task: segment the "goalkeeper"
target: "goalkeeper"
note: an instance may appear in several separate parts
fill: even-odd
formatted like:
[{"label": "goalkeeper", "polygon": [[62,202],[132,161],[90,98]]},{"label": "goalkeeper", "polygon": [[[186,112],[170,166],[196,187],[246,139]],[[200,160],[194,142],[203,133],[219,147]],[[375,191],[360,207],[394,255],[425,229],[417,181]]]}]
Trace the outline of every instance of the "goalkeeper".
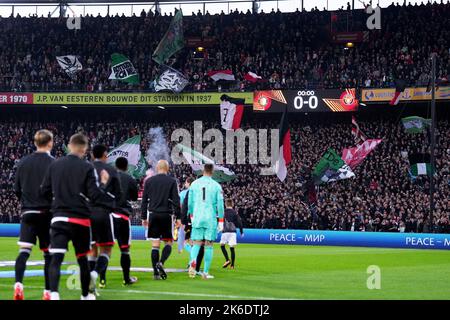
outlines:
[{"label": "goalkeeper", "polygon": [[193,279],[196,275],[196,262],[198,254],[202,245],[204,245],[204,271],[202,274],[203,279],[212,279],[214,278],[209,272],[213,256],[213,243],[217,236],[217,230],[221,231],[223,227],[224,206],[223,193],[221,185],[212,179],[214,169],[213,164],[205,164],[202,177],[193,182],[189,190],[188,207],[188,213],[191,217],[192,225],[191,238],[193,241],[193,246],[190,253],[189,276]]}]

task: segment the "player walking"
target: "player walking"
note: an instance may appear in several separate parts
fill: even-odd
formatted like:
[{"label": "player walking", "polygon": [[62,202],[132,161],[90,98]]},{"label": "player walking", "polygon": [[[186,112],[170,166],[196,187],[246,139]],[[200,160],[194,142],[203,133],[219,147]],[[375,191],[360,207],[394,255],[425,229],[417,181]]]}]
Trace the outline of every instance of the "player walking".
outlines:
[{"label": "player walking", "polygon": [[[165,262],[169,257],[171,253],[173,241],[172,228],[172,213],[174,213],[176,218],[176,226],[180,226],[180,202],[177,183],[175,179],[167,175],[169,170],[169,163],[165,160],[159,160],[156,166],[157,174],[146,180],[143,193],[141,209],[142,225],[148,228],[147,234],[147,238],[152,241],[152,248],[151,257],[154,273],[154,280],[166,279],[167,275],[163,266]],[[161,254],[161,259],[159,252],[161,239],[165,244]]]},{"label": "player walking", "polygon": [[[190,254],[193,243],[191,238],[192,224],[190,217],[188,213],[188,208],[189,190],[190,186],[194,180],[193,178],[189,177],[185,180],[184,189],[180,192],[181,212],[181,218],[182,228],[184,228],[185,236],[185,245],[186,251]],[[202,245],[197,256],[196,264],[196,268],[197,274],[200,274],[200,269],[204,254],[204,245]],[[188,269],[190,264],[188,263]],[[190,256],[189,259],[190,262]]]},{"label": "player walking", "polygon": [[[230,198],[225,201],[225,207],[226,207],[224,215],[224,226],[221,237],[220,243],[222,252],[226,260],[222,268],[227,268],[229,265],[231,269],[234,269],[235,263],[235,249],[237,242],[236,230],[238,227],[242,238],[244,234],[242,222],[239,216],[233,208],[233,202]],[[231,262],[229,258],[228,253],[226,249],[226,244],[230,245]]]},{"label": "player walking", "polygon": [[[88,256],[91,273],[91,282],[90,291],[94,292],[98,275],[105,275],[109,262],[114,241],[114,236],[112,211],[109,207],[94,203],[91,207],[91,218],[93,244],[95,244]],[[92,154],[94,159],[93,164],[98,176],[103,170],[109,173],[110,178],[104,188],[105,192],[113,196],[118,202],[122,195],[120,182],[117,170],[106,163],[107,159],[107,148],[103,145],[95,145],[92,150]],[[106,288],[106,277],[100,280],[99,288]]]},{"label": "player walking", "polygon": [[26,267],[26,263],[30,255],[32,248],[36,243],[36,239],[39,238],[39,244],[44,256],[44,267],[45,289],[43,295],[43,300],[50,300],[50,290],[49,285],[48,270],[50,262],[50,255],[48,250],[50,239],[49,233],[51,216],[50,211],[51,201],[40,195],[39,189],[48,168],[55,159],[50,155],[53,145],[53,134],[47,130],[38,130],[34,137],[34,143],[37,149],[34,153],[23,158],[18,164],[15,179],[15,192],[21,203],[21,216],[20,237],[18,243],[20,247],[18,256],[15,265],[15,273],[14,300],[24,300],[23,280]]},{"label": "player walking", "polygon": [[[138,186],[136,180],[127,173],[128,167],[128,161],[125,157],[120,157],[115,160],[115,165],[118,170],[118,174],[122,190],[122,195],[119,200],[116,209],[112,215],[114,224],[114,234],[121,252],[121,257],[120,261],[123,273],[123,285],[130,285],[137,282],[137,277],[130,276],[131,259],[130,256],[131,232],[131,225],[130,216],[133,211],[130,201],[136,201],[138,197]],[[105,275],[102,273],[101,278]],[[104,277],[104,281],[106,284],[106,280]]]},{"label": "player walking", "polygon": [[95,295],[89,293],[90,273],[86,255],[91,249],[91,225],[89,204],[95,203],[112,209],[116,206],[114,196],[105,192],[104,189],[109,179],[109,175],[106,170],[101,171],[100,176],[101,185],[97,180],[97,175],[93,165],[83,159],[88,148],[88,138],[82,134],[75,134],[70,139],[69,146],[70,154],[51,163],[41,186],[41,193],[49,200],[53,198],[52,207],[53,216],[50,229],[50,247],[49,251],[52,255],[49,271],[49,284],[51,292],[51,300],[60,300],[58,291],[61,265],[68,248],[68,241],[72,242],[80,269],[80,276],[82,295],[81,300],[95,300]]},{"label": "player walking", "polygon": [[205,262],[204,271],[202,275],[203,279],[210,279],[215,278],[209,272],[213,256],[213,243],[217,236],[217,230],[223,230],[223,224],[224,207],[223,198],[223,192],[221,186],[217,182],[212,179],[214,168],[212,164],[205,164],[202,177],[193,182],[190,188],[188,203],[188,213],[191,217],[192,225],[191,238],[194,244],[191,250],[189,272],[189,277],[194,278],[196,274],[196,261],[201,245],[205,246],[204,258]]}]

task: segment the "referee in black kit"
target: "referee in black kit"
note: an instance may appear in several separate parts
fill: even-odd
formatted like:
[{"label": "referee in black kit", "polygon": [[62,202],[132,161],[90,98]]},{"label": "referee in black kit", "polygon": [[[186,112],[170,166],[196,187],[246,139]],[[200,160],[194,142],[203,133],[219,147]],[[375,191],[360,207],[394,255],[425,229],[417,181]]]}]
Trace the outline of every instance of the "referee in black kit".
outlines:
[{"label": "referee in black kit", "polygon": [[60,300],[58,291],[61,265],[68,248],[68,241],[72,242],[80,269],[80,276],[82,293],[81,300],[96,300],[95,294],[89,293],[90,276],[87,255],[91,248],[91,225],[89,205],[93,203],[114,209],[115,205],[114,196],[103,191],[109,180],[109,174],[104,169],[100,174],[100,182],[92,164],[83,159],[88,148],[88,138],[84,135],[79,133],[71,136],[69,146],[70,154],[55,161],[50,165],[40,189],[42,194],[48,199],[53,199],[51,211],[53,215],[50,230],[50,252],[52,256],[49,271],[49,275],[51,295],[51,300]]},{"label": "referee in black kit", "polygon": [[[141,214],[143,226],[148,228],[147,238],[152,241],[152,248],[151,257],[155,280],[166,279],[167,275],[163,267],[164,263],[169,257],[171,253],[173,241],[173,233],[172,235],[173,224],[172,215],[174,214],[176,218],[176,226],[180,226],[180,202],[177,181],[173,178],[168,176],[169,168],[169,163],[165,160],[159,160],[156,166],[156,175],[148,179],[145,183],[142,199]],[[166,243],[161,254],[161,259],[159,253],[161,240]]]},{"label": "referee in black kit", "polygon": [[26,263],[30,255],[32,248],[36,243],[37,237],[39,240],[39,245],[44,255],[44,269],[45,287],[43,295],[43,300],[50,300],[48,272],[50,261],[50,256],[48,249],[50,240],[49,233],[51,216],[50,211],[51,201],[41,196],[39,192],[39,187],[48,168],[55,159],[49,154],[53,146],[53,134],[47,130],[38,130],[33,138],[37,151],[21,159],[17,167],[14,186],[15,192],[21,203],[21,217],[20,236],[18,244],[20,247],[19,254],[16,260],[15,267],[15,274],[16,282],[14,288],[14,300],[24,300],[23,284],[22,283],[26,267]]}]

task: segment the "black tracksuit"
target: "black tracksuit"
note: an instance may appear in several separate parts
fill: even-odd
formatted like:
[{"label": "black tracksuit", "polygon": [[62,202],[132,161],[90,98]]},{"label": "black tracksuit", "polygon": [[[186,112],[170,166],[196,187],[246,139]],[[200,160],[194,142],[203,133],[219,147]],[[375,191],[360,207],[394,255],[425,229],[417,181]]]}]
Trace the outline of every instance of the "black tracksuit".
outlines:
[{"label": "black tracksuit", "polygon": [[73,154],[60,158],[52,163],[41,186],[41,192],[48,200],[53,198],[52,205],[52,212],[54,217],[62,216],[62,217],[85,218],[89,218],[91,210],[88,205],[93,204],[104,206],[113,210],[115,206],[115,199],[104,191],[104,186],[101,186],[93,165]]},{"label": "black tracksuit", "polygon": [[142,220],[147,220],[148,217],[149,224],[147,238],[152,239],[173,240],[172,231],[172,215],[173,213],[178,220],[180,217],[180,201],[177,183],[175,179],[165,174],[158,174],[148,179],[145,183],[141,209],[141,216]]},{"label": "black tracksuit", "polygon": [[20,200],[22,211],[29,210],[49,210],[51,205],[51,200],[41,195],[39,191],[39,188],[44,179],[46,173],[49,167],[55,160],[49,153],[43,152],[35,152],[21,159],[17,167],[14,189],[17,196]]},{"label": "black tracksuit", "polygon": [[239,228],[242,235],[243,231],[243,225],[241,219],[234,209],[226,208],[224,214],[224,228],[222,232],[223,233],[237,232],[236,231],[236,229]]},{"label": "black tracksuit", "polygon": [[117,203],[117,207],[115,211],[116,212],[130,216],[132,213],[132,207],[129,201],[136,201],[138,197],[138,186],[136,180],[127,173],[125,172],[119,171],[118,174],[119,179],[122,190],[121,196]]}]

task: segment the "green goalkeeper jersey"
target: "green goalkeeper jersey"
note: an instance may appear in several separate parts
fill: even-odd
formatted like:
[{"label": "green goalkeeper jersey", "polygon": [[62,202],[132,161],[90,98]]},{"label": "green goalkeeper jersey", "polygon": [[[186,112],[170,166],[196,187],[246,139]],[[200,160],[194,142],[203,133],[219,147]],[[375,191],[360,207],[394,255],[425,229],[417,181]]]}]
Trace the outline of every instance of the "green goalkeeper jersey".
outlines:
[{"label": "green goalkeeper jersey", "polygon": [[188,213],[193,216],[192,219],[192,228],[217,228],[217,219],[223,219],[224,213],[224,207],[223,192],[220,184],[215,181],[210,177],[203,176],[192,183],[189,190],[188,205]]}]

